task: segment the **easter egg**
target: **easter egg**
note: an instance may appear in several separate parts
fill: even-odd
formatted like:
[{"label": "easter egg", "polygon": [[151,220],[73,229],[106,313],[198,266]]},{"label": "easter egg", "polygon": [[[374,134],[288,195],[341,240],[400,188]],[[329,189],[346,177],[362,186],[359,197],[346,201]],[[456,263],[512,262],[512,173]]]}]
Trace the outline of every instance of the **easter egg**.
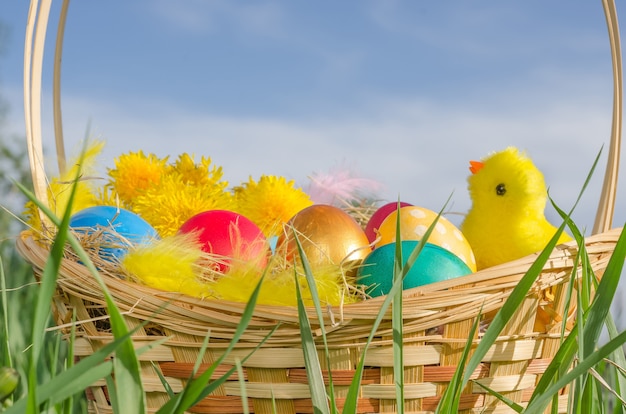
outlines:
[{"label": "easter egg", "polygon": [[294,234],[295,232],[309,263],[317,265],[328,264],[340,264],[345,261],[363,260],[370,251],[369,242],[363,230],[359,225],[349,214],[337,207],[321,204],[315,204],[302,210],[292,217],[286,225],[277,242],[277,251],[291,261],[298,257],[297,243]]},{"label": "easter egg", "polygon": [[156,230],[140,216],[128,210],[112,206],[93,206],[79,211],[71,216],[69,224],[70,228],[79,233],[97,235],[99,247],[98,255],[106,260],[119,259],[126,253],[131,245],[148,243],[158,237]]},{"label": "easter egg", "polygon": [[[377,232],[381,224],[386,217],[393,212],[397,210],[398,206],[398,202],[391,202],[382,206],[375,211],[369,219],[364,230],[368,240],[372,243],[376,240],[377,236]],[[400,207],[409,206],[412,204],[404,202],[400,202]]]},{"label": "easter egg", "polygon": [[[430,243],[426,243],[403,281],[403,289],[409,289],[466,275],[472,273],[471,269],[458,257],[446,249]],[[358,267],[356,280],[356,284],[366,286],[365,292],[372,297],[387,295],[393,286],[393,275],[396,245],[394,243],[384,245],[373,250]],[[402,256],[404,265],[419,242],[415,240],[401,241]]]},{"label": "easter egg", "polygon": [[[398,218],[398,214],[400,214],[400,228],[402,240],[421,240],[425,233],[429,227],[437,217],[437,213],[431,210],[422,207],[414,206],[405,206],[398,211],[394,211],[385,218],[378,229],[380,239],[376,244],[376,248],[389,243],[394,243],[396,240],[396,225]],[[445,217],[440,216],[433,231],[428,238],[427,242],[433,244],[443,247],[456,255],[467,264],[470,269],[474,272],[476,271],[476,261],[473,252],[469,243],[460,230]]]},{"label": "easter egg", "polygon": [[195,215],[187,220],[179,229],[179,233],[195,233],[203,251],[215,256],[214,268],[221,273],[228,271],[233,260],[256,263],[261,267],[266,266],[269,247],[266,239],[260,228],[248,218],[236,212],[225,210],[209,210]]}]

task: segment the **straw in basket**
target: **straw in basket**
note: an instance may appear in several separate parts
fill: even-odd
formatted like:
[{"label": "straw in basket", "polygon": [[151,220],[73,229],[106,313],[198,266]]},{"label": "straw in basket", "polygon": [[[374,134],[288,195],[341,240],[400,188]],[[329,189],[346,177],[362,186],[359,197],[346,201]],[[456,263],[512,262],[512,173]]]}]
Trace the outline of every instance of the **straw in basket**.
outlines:
[{"label": "straw in basket", "polygon": [[[442,394],[451,380],[468,340],[479,341],[479,336],[471,337],[472,327],[479,314],[498,311],[535,260],[536,254],[456,279],[403,291],[404,409],[408,412],[429,412],[435,410]],[[203,300],[156,290],[104,273],[103,278],[130,328],[139,327],[133,338],[136,347],[162,340],[161,344],[139,356],[149,412],[155,412],[170,399],[161,382],[162,374],[175,392],[181,391],[191,374],[208,331],[211,337],[202,360],[205,368],[224,354],[244,312],[245,304],[215,300]],[[482,384],[523,405],[528,399],[572,324],[573,304],[566,308],[565,291],[576,271],[577,244],[572,242],[556,247],[519,308],[473,374],[474,383],[466,387],[460,399],[461,412],[507,412],[511,410],[477,384]],[[318,339],[321,367],[326,381],[332,378],[337,406],[341,410],[346,400],[349,386],[362,358],[365,366],[358,394],[358,412],[393,412],[397,411],[391,312],[385,313],[369,347],[365,348],[386,296],[326,309],[320,321],[314,309],[307,309],[313,334]],[[242,360],[246,396],[251,411],[257,413],[315,413],[303,352],[298,311],[293,307],[256,305],[250,324],[233,351],[226,356],[215,375],[222,374]],[[74,312],[78,318],[75,355],[84,358],[114,339],[106,322],[107,309],[100,287],[82,264],[66,258],[61,266],[52,312],[58,325],[68,324]],[[27,35],[25,95],[29,152],[36,196],[45,202],[47,196],[40,125],[40,85],[44,38],[50,1],[32,2]],[[615,9],[608,4],[607,13],[613,48],[616,80],[616,107],[608,166],[594,234],[584,241],[592,269],[600,275],[605,268],[621,232],[619,228],[611,229],[618,163],[621,96],[621,69]],[[189,411],[195,413],[243,413],[241,379],[235,374]],[[40,277],[50,252],[48,245],[37,242],[32,231],[25,231],[18,240],[17,248]],[[112,413],[106,385],[103,381],[90,386],[90,412]],[[64,161],[57,82],[55,82],[57,157],[62,170]],[[544,292],[549,289],[555,295],[546,321]],[[558,412],[566,412],[568,393],[567,387],[558,398]],[[56,56],[59,63],[63,24],[60,24]],[[326,334],[326,350],[322,345],[320,331]],[[263,341],[262,347],[245,359]],[[268,339],[267,333],[279,326]],[[54,76],[58,81],[58,65]]]}]

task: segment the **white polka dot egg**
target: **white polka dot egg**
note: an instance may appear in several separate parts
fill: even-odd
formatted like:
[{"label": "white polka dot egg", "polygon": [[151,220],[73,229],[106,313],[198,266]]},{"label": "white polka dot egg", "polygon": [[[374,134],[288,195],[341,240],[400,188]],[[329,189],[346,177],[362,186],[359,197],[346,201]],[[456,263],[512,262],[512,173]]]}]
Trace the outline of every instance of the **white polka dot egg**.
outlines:
[{"label": "white polka dot egg", "polygon": [[[428,240],[428,242],[444,248],[457,256],[474,272],[476,271],[476,263],[474,255],[470,246],[466,238],[458,228],[443,216],[440,216],[435,227]],[[399,209],[400,219],[401,240],[420,240],[424,235],[428,228],[437,217],[437,213],[431,210],[417,206],[406,206]],[[383,245],[396,242],[396,227],[398,211],[394,211],[388,216],[383,221],[378,229],[378,240],[375,246],[377,248]]]}]

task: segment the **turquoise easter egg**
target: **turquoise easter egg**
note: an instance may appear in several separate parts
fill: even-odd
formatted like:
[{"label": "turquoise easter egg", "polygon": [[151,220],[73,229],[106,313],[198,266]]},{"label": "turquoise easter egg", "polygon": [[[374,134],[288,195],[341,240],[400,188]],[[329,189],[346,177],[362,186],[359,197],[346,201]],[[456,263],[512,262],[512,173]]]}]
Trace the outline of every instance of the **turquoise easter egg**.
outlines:
[{"label": "turquoise easter egg", "polygon": [[156,230],[140,216],[128,210],[111,206],[94,206],[79,211],[70,218],[69,227],[78,233],[91,234],[98,237],[99,251],[99,256],[106,260],[119,259],[125,254],[132,245],[148,243],[152,240],[158,238]]},{"label": "turquoise easter egg", "polygon": [[[403,281],[403,289],[408,289],[462,276],[473,273],[469,267],[458,257],[448,250],[434,244],[426,243],[416,260]],[[393,273],[396,247],[394,243],[389,243],[373,250],[364,260],[358,270],[356,280],[357,284],[366,286],[366,293],[373,297],[385,295],[390,291],[393,285]],[[406,240],[401,242],[403,262],[405,265],[408,258],[419,242],[415,240]]]}]

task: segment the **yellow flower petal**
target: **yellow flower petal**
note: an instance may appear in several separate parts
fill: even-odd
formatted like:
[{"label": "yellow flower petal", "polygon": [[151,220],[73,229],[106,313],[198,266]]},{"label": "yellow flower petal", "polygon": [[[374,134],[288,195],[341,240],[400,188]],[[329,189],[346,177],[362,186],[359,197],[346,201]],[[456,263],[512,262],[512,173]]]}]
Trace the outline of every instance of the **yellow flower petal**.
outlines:
[{"label": "yellow flower petal", "polygon": [[121,201],[131,206],[135,198],[144,191],[159,183],[167,170],[166,162],[168,158],[160,159],[153,154],[145,155],[142,150],[138,152],[132,152],[119,156],[115,161],[115,168],[108,171],[111,180],[110,184],[113,188]]},{"label": "yellow flower petal", "polygon": [[251,220],[261,228],[267,238],[281,234],[283,224],[301,210],[313,204],[309,196],[301,188],[295,188],[293,180],[288,181],[283,177],[278,177],[264,174],[256,183],[251,177],[248,182],[234,188],[234,192],[237,205],[237,211]]}]

